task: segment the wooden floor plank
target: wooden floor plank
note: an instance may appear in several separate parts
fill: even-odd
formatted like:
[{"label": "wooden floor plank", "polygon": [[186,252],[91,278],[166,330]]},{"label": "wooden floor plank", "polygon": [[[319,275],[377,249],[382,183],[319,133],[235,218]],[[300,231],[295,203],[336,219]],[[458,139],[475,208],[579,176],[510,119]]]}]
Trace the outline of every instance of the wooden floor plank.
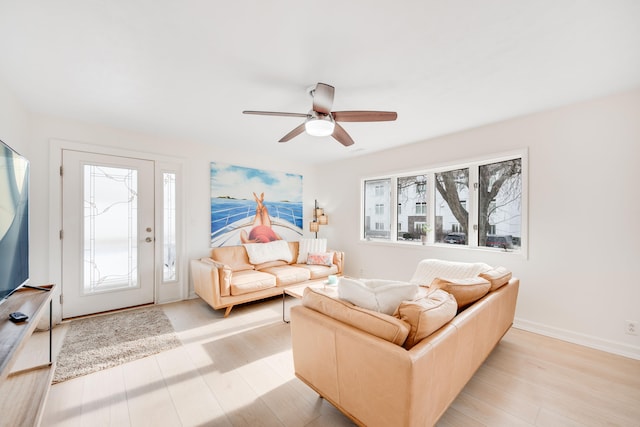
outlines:
[{"label": "wooden floor plank", "polygon": [[129,407],[130,421],[131,426],[151,425],[156,426],[180,426],[180,420],[163,376],[157,362],[156,356],[151,356],[122,365],[124,377],[124,386]]},{"label": "wooden floor plank", "polygon": [[194,364],[190,363],[190,359],[184,347],[180,347],[157,355],[157,361],[182,425],[206,425],[216,420],[217,425],[224,425],[231,426],[221,406],[199,373]]},{"label": "wooden floor plank", "polygon": [[[52,386],[45,408],[42,426],[128,425],[135,426],[296,426],[319,427],[352,426],[352,422],[293,375],[289,325],[281,322],[281,299],[275,299],[235,307],[228,319],[198,299],[162,305],[183,344],[180,348]],[[517,426],[596,426],[607,425],[640,427],[640,362],[512,328],[438,422],[438,427]],[[54,349],[60,347],[65,327],[56,327],[54,331]],[[42,348],[42,340],[27,343]],[[299,302],[288,298],[287,308]]]}]

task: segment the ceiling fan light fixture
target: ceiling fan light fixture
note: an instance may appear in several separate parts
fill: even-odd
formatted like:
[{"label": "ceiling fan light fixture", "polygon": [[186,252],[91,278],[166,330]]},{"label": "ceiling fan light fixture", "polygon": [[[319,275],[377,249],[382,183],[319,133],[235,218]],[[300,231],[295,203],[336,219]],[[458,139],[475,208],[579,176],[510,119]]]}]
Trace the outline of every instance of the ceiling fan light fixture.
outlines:
[{"label": "ceiling fan light fixture", "polygon": [[333,134],[335,126],[335,124],[330,115],[321,118],[319,117],[312,117],[308,119],[305,123],[305,129],[308,134],[314,136],[329,136]]}]

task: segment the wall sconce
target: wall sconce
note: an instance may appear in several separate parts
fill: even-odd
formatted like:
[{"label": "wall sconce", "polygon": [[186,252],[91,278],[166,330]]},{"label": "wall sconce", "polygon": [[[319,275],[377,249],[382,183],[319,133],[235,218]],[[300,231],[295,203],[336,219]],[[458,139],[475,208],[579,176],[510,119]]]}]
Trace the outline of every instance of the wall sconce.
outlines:
[{"label": "wall sconce", "polygon": [[309,225],[309,230],[315,234],[315,238],[317,238],[318,230],[319,232],[320,225],[328,225],[328,216],[324,214],[324,209],[318,207],[317,199],[315,203],[313,214],[313,221]]}]

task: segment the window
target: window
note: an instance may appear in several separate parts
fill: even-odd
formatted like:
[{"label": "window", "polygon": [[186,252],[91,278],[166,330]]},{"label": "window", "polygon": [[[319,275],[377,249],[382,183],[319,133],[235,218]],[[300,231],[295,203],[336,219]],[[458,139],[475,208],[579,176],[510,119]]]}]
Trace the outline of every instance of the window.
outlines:
[{"label": "window", "polygon": [[406,228],[397,228],[397,240],[413,240],[420,239],[423,234],[423,228],[417,225],[426,223],[427,204],[426,200],[427,188],[427,179],[424,174],[415,175],[396,177],[396,197],[398,206],[397,217],[398,221],[404,225],[406,224]]},{"label": "window", "polygon": [[[497,156],[444,168],[420,171],[412,174],[396,175],[368,180],[364,180],[363,197],[364,214],[363,219],[364,238],[410,243],[427,238],[428,244],[461,245],[468,247],[499,248],[503,250],[521,250],[523,236],[526,226],[523,214],[526,210],[526,196],[523,192],[526,160],[526,152]],[[394,212],[390,208],[394,204],[398,207]]]},{"label": "window", "polygon": [[391,206],[391,178],[368,180],[364,182],[364,213],[363,236],[366,239],[383,239],[388,240],[391,236],[392,220],[391,215],[392,211]]},{"label": "window", "polygon": [[506,249],[512,249],[514,239],[516,242],[515,246],[519,246],[521,234],[522,165],[521,158],[504,161],[479,166],[478,195],[478,246],[499,247]]},{"label": "window", "polygon": [[175,281],[177,278],[176,253],[177,255],[176,244],[176,173],[163,172],[163,236],[162,240],[163,244],[163,282]]},{"label": "window", "polygon": [[466,244],[468,241],[468,232],[469,214],[467,210],[466,201],[469,195],[469,168],[465,168],[440,172],[435,174],[435,185],[436,189],[435,200],[437,224],[435,231],[435,241],[441,243],[448,243],[450,239],[449,233],[459,233],[465,237],[457,240],[457,244]]}]

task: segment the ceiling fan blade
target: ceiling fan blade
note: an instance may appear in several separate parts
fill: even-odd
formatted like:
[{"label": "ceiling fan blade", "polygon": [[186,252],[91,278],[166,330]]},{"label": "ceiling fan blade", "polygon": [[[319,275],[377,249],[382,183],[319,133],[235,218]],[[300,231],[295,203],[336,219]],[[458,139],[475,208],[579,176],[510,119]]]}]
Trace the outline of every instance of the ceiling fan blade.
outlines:
[{"label": "ceiling fan blade", "polygon": [[363,122],[386,121],[392,121],[397,119],[397,112],[375,111],[342,111],[340,112],[333,112],[331,113],[335,121],[348,122]]},{"label": "ceiling fan blade", "polygon": [[302,124],[298,126],[291,131],[280,139],[279,142],[286,142],[297,136],[303,132],[305,131],[305,125],[303,122]]},{"label": "ceiling fan blade", "polygon": [[330,113],[333,104],[335,88],[334,87],[323,83],[318,83],[313,93],[313,110],[326,115]]},{"label": "ceiling fan blade", "polygon": [[279,112],[259,111],[250,111],[245,110],[242,114],[264,115],[271,116],[278,116],[297,117],[301,117],[306,118],[308,114],[298,113]]},{"label": "ceiling fan blade", "polygon": [[345,146],[349,146],[354,144],[353,140],[344,129],[344,128],[339,125],[340,124],[335,123],[334,133],[333,131],[332,137]]}]

